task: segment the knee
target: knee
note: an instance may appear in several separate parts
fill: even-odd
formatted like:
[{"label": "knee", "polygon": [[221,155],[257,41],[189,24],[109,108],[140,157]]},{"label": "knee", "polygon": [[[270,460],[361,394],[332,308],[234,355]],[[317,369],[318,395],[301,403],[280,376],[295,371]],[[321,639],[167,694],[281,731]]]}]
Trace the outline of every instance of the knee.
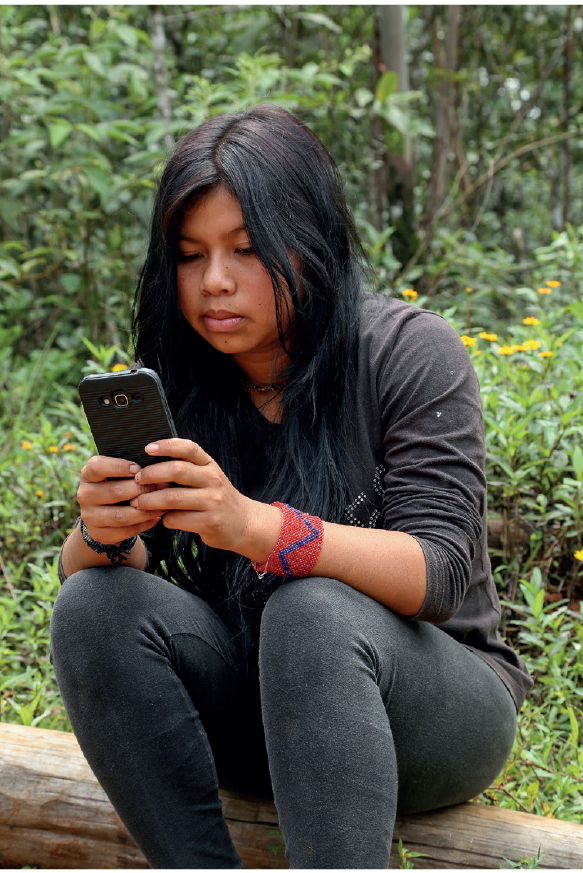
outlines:
[{"label": "knee", "polygon": [[83,570],[70,576],[64,583],[57,596],[51,617],[50,630],[51,659],[57,671],[90,669],[92,661],[103,660],[103,653],[115,647],[127,631],[131,602],[137,603],[141,573],[131,568],[110,568],[106,567]]},{"label": "knee", "polygon": [[316,665],[338,664],[343,652],[350,652],[355,638],[359,636],[362,625],[358,617],[362,599],[369,600],[365,596],[337,580],[319,577],[310,577],[285,583],[272,594],[263,612],[260,633],[260,667],[278,663],[283,670],[293,664],[295,670],[303,663],[310,669]]},{"label": "knee", "polygon": [[335,616],[343,612],[340,603],[343,599],[344,584],[332,579],[317,577],[295,579],[280,586],[270,597],[263,612],[261,624],[262,634],[276,637],[309,633],[315,628],[321,628],[323,624],[329,625]]},{"label": "knee", "polygon": [[56,640],[74,628],[87,629],[95,623],[107,623],[112,616],[119,613],[124,601],[131,597],[131,590],[135,585],[140,573],[131,568],[111,567],[85,569],[73,574],[65,580],[56,598],[51,620],[51,633]]},{"label": "knee", "polygon": [[269,599],[262,615],[262,632],[272,635],[292,634],[297,635],[305,633],[309,635],[315,630],[322,633],[344,637],[351,628],[357,629],[374,621],[377,612],[391,612],[365,594],[338,580],[324,577],[308,577],[287,582],[276,589]]}]

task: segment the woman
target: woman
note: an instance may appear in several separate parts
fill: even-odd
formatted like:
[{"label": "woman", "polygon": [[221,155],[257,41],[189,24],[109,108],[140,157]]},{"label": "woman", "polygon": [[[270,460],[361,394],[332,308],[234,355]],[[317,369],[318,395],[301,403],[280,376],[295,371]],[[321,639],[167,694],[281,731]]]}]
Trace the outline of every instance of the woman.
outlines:
[{"label": "woman", "polygon": [[531,682],[523,664],[496,632],[500,613],[487,554],[483,429],[478,385],[465,347],[441,316],[362,290],[362,256],[330,157],[318,139],[295,117],[273,105],[215,117],[186,136],[165,168],[155,204],[149,250],[137,292],[134,319],[136,359],[160,374],[181,438],[149,445],[148,453],[175,459],[140,469],[126,461],[94,456],[83,469],[78,494],[82,521],[63,545],[61,587],[52,618],[52,660],[71,724],[94,772],[152,867],[225,868],[242,866],[227,831],[217,792],[218,784],[274,795],[292,868],[387,868],[395,813],[425,810],[466,800],[486,788],[502,768],[514,741],[516,713]]}]

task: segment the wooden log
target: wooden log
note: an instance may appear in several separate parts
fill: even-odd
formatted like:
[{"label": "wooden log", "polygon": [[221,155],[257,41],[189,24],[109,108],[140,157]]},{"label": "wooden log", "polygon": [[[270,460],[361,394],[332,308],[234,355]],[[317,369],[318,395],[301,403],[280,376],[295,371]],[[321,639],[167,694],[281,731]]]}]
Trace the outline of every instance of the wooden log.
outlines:
[{"label": "wooden log", "polygon": [[[88,765],[73,734],[9,724],[0,724],[0,867],[20,867],[106,869],[149,868],[148,864],[111,805]],[[220,790],[226,819],[237,850],[246,866],[259,869],[274,869],[288,866],[274,804]]]},{"label": "wooden log", "polygon": [[[148,868],[147,863],[102,791],[85,760],[72,734],[0,723],[0,867],[19,867],[101,869]],[[398,839],[402,839],[405,848],[426,855],[413,860],[414,866],[421,868],[499,868],[505,861],[536,856],[540,846],[541,854],[539,867],[562,869],[583,868],[583,825],[468,802],[458,806],[419,815],[399,816],[395,827],[393,853],[396,859]],[[248,868],[275,869],[288,867],[276,811],[272,803],[221,790],[223,810],[237,850]]]},{"label": "wooden log", "polygon": [[149,866],[123,826],[85,760],[73,735],[61,732],[6,724],[0,724],[0,864],[5,867],[31,866],[57,868],[144,868]]},{"label": "wooden log", "polygon": [[583,869],[583,825],[477,803],[472,802],[413,816],[398,816],[393,839],[401,838],[407,850],[425,853],[428,857],[415,859],[414,866],[424,868],[492,868],[509,867],[505,860],[516,862],[521,858],[536,858],[540,849],[539,868],[563,869]]}]

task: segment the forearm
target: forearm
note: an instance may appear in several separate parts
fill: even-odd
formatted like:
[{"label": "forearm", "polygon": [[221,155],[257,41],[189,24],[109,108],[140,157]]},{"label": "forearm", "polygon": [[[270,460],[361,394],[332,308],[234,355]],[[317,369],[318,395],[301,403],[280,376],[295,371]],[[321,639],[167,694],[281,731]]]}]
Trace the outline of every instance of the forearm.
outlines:
[{"label": "forearm", "polygon": [[364,593],[402,615],[413,616],[419,612],[424,602],[427,590],[427,576],[425,559],[421,545],[411,536],[403,532],[362,528],[325,522],[322,550],[310,574],[337,579]]},{"label": "forearm", "polygon": [[[364,593],[402,615],[416,615],[424,604],[427,588],[427,572],[423,550],[415,538],[403,532],[363,528],[324,522],[324,529],[322,549],[310,575],[335,578]],[[266,562],[279,538],[281,530],[281,510],[273,506],[254,502],[252,521],[248,529],[245,547],[239,551],[259,563]]]},{"label": "forearm", "polygon": [[[160,481],[177,483],[181,488],[171,487],[140,494],[130,501],[133,508],[163,514],[162,524],[169,529],[192,531],[198,534],[207,546],[235,552],[248,558],[260,566],[268,563],[282,532],[282,511],[278,506],[254,500],[235,489],[211,457],[196,444],[186,440],[172,439],[146,447],[150,454],[166,454],[179,460],[153,464],[143,469],[135,478],[143,485],[154,485]],[[427,588],[427,574],[424,553],[416,539],[405,532],[362,528],[325,522],[324,527],[323,546],[311,573],[337,579],[359,590],[401,614],[412,616],[419,612],[424,602]]]},{"label": "forearm", "polygon": [[[85,542],[82,537],[80,525],[77,525],[64,544],[61,558],[63,570],[67,577],[78,571],[93,567],[112,566],[110,561],[105,554],[99,554],[91,549]],[[144,569],[147,562],[147,553],[142,540],[138,537],[135,544],[124,561],[124,565],[133,567],[137,569]]]}]

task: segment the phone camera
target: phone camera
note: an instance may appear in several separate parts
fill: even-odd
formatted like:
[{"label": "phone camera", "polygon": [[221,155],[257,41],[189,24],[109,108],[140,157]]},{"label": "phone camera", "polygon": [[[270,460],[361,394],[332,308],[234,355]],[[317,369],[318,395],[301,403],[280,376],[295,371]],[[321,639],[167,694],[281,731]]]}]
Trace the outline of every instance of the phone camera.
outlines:
[{"label": "phone camera", "polygon": [[124,408],[130,405],[130,400],[126,394],[122,393],[114,394],[114,401],[115,405],[119,408]]}]

